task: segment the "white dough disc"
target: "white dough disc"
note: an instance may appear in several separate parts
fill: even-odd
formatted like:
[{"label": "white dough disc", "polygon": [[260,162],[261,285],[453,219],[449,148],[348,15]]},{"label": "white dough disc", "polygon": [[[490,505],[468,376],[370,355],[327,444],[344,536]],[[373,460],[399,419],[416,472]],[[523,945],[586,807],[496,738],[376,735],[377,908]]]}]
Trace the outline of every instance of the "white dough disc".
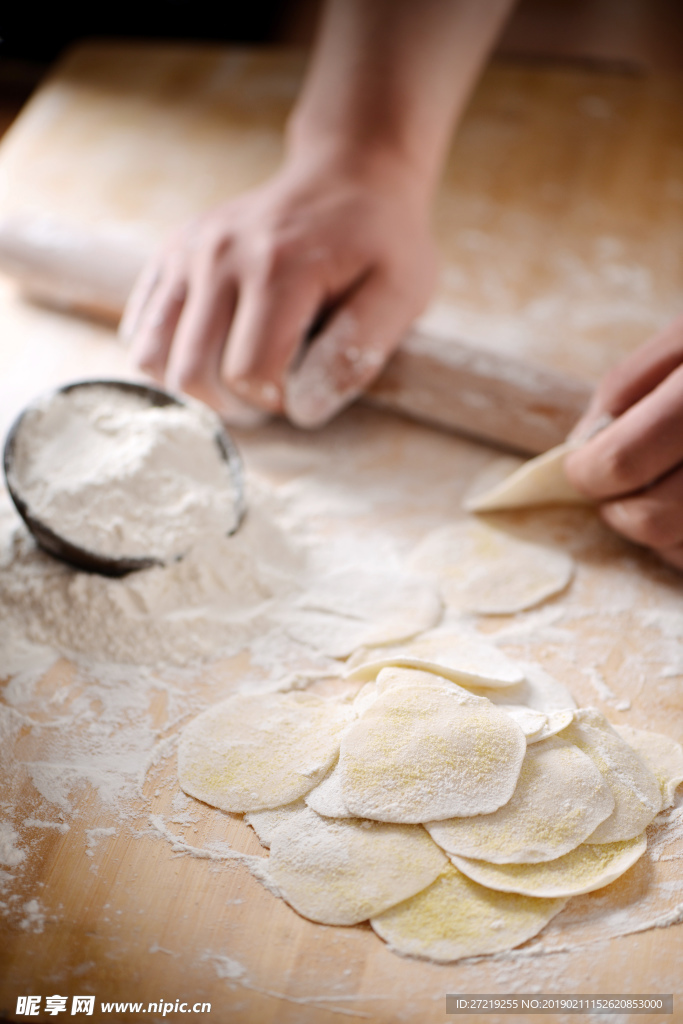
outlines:
[{"label": "white dough disc", "polygon": [[528,747],[516,788],[509,802],[492,814],[424,823],[436,843],[449,853],[499,864],[537,863],[556,859],[581,844],[614,809],[614,797],[592,760],[573,745],[555,736]]},{"label": "white dough disc", "polygon": [[566,456],[580,446],[576,443],[566,442],[526,462],[505,479],[486,491],[465,500],[463,506],[467,511],[484,512],[507,509],[562,504],[590,504],[589,500],[574,488],[567,478],[563,467]]},{"label": "white dough disc", "polygon": [[527,745],[522,730],[510,717],[486,699],[472,695],[455,684],[426,673],[400,668],[385,668],[378,678],[379,696],[343,734],[339,764],[344,800],[352,814],[376,820],[412,823],[458,816],[490,813],[511,799]]},{"label": "white dough disc", "polygon": [[534,742],[539,739],[547,724],[548,719],[545,713],[533,709],[518,705],[497,704],[499,707],[507,713],[515,720],[522,730],[528,743]]},{"label": "white dough disc", "polygon": [[307,807],[282,823],[273,834],[268,865],[269,874],[289,904],[303,916],[325,924],[349,925],[361,922],[416,893],[432,883],[447,863],[446,857],[420,825],[399,825],[349,819],[341,821],[321,817]]},{"label": "white dough disc", "polygon": [[342,787],[342,777],[336,765],[331,773],[324,778],[322,782],[308,793],[305,798],[305,803],[321,816],[333,818],[349,818],[353,817],[345,802]]},{"label": "white dough disc", "polygon": [[202,713],[182,731],[179,747],[179,779],[182,789],[188,794],[223,810],[236,812],[278,807],[300,798],[322,779],[337,757],[341,733],[354,713],[348,705],[303,692],[258,695],[235,695]]},{"label": "white dough disc", "polygon": [[524,682],[504,691],[483,688],[480,692],[495,703],[502,704],[518,704],[548,713],[561,712],[576,708],[576,703],[569,689],[537,664],[521,662],[525,676]]},{"label": "white dough disc", "polygon": [[298,800],[290,804],[266,810],[247,812],[244,816],[244,822],[252,827],[263,847],[270,848],[274,832],[285,820],[304,808],[304,800]]},{"label": "white dough disc", "polygon": [[615,731],[602,713],[592,708],[582,708],[575,712],[574,720],[561,734],[562,738],[569,740],[590,756],[604,777],[614,796],[615,808],[611,813],[584,842],[598,844],[612,843],[634,838],[642,833],[662,807],[662,797],[657,779],[631,746]]},{"label": "white dough disc", "polygon": [[449,867],[427,888],[412,898],[371,919],[372,927],[394,952],[442,962],[450,962],[466,957],[495,953],[511,949],[536,935],[567,904],[565,899],[537,899],[492,891],[473,882],[453,867]]},{"label": "white dough disc", "polygon": [[603,888],[624,874],[645,852],[647,844],[644,834],[629,840],[599,845],[583,844],[556,860],[534,864],[491,864],[483,861],[456,856],[451,857],[457,867],[470,878],[491,889],[544,898],[569,897]]},{"label": "white dough disc", "polygon": [[440,528],[427,535],[414,551],[409,566],[415,571],[431,575],[438,580],[443,598],[447,605],[463,611],[487,614],[508,614],[530,608],[565,589],[573,575],[573,561],[568,555],[550,548],[525,542],[477,521],[469,520]]},{"label": "white dough disc", "polygon": [[398,666],[436,673],[463,686],[499,688],[511,686],[524,682],[524,674],[519,664],[499,650],[495,646],[476,636],[440,633],[423,635],[405,645],[377,650],[361,651],[355,659],[346,677],[353,680],[373,680],[383,667]]},{"label": "white dough disc", "polygon": [[355,566],[331,573],[311,586],[282,617],[283,626],[291,637],[332,657],[346,657],[360,646],[377,646],[397,642],[414,636],[436,625],[442,614],[442,602],[432,582],[402,574],[376,574]]},{"label": "white dough disc", "polygon": [[625,725],[614,727],[621,737],[634,749],[657,779],[662,796],[662,810],[673,806],[676,788],[683,782],[683,747],[668,736],[662,734],[634,728]]}]

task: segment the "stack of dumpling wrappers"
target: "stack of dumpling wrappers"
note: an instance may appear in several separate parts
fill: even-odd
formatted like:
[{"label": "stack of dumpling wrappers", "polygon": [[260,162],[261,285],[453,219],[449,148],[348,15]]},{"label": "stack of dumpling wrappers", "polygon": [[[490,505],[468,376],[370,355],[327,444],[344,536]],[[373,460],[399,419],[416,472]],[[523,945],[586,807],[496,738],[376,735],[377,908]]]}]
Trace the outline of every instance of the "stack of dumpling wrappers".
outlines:
[{"label": "stack of dumpling wrappers", "polygon": [[196,718],[181,734],[178,776],[184,792],[224,811],[243,812],[270,855],[266,863],[269,883],[301,916],[330,925],[351,925],[367,920],[393,951],[443,962],[511,949],[540,932],[572,896],[602,888],[622,876],[646,851],[645,830],[661,809],[672,806],[676,787],[683,779],[683,748],[667,736],[612,726],[597,709],[577,708],[560,683],[545,701],[524,668],[487,645],[434,633],[401,648],[359,652],[347,666],[347,678],[361,685],[354,698],[327,698],[308,692],[233,696]]}]

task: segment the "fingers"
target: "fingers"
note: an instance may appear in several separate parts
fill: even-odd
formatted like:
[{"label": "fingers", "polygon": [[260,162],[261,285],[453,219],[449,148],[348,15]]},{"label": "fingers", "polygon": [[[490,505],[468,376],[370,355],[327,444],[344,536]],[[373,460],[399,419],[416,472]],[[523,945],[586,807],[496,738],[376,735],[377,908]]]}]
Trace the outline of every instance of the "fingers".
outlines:
[{"label": "fingers", "polygon": [[565,468],[570,481],[583,493],[598,501],[608,500],[640,490],[653,484],[683,461],[683,364],[681,364],[648,394],[629,408],[617,419],[566,459]]},{"label": "fingers", "polygon": [[315,428],[327,422],[361,393],[378,374],[397,344],[411,316],[397,291],[380,274],[374,273],[364,280],[314,341],[298,367],[288,376],[285,387],[285,410],[291,421],[300,427]]},{"label": "fingers", "polygon": [[186,287],[184,277],[179,266],[174,261],[147,296],[144,304],[137,314],[137,323],[132,337],[131,356],[136,367],[152,377],[161,384],[164,380],[165,370],[175,331],[185,299]]},{"label": "fingers", "polygon": [[679,467],[645,492],[605,503],[601,506],[600,513],[605,522],[620,533],[636,543],[655,549],[659,556],[683,569],[683,517],[680,512],[683,507],[683,467]]},{"label": "fingers", "polygon": [[232,391],[258,406],[272,412],[283,412],[283,380],[288,369],[302,346],[308,329],[318,313],[324,297],[322,284],[313,273],[294,269],[278,275],[261,274],[248,277],[242,288],[228,348],[223,363],[223,376]]},{"label": "fingers", "polygon": [[569,436],[577,439],[588,435],[595,422],[606,414],[612,417],[618,417],[660,384],[683,360],[683,317],[679,317],[605,375],[595,392],[586,412]]}]

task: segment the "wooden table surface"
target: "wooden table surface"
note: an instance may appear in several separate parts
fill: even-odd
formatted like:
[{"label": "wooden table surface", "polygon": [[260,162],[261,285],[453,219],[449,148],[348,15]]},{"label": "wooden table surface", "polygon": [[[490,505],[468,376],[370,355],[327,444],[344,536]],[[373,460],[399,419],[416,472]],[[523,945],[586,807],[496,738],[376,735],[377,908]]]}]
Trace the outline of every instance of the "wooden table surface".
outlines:
[{"label": "wooden table surface", "polygon": [[[260,885],[243,865],[189,855],[219,841],[247,853],[263,852],[242,820],[179,797],[171,748],[160,747],[155,762],[144,768],[153,745],[176,734],[182,719],[238,687],[249,658],[244,654],[188,683],[164,677],[137,702],[122,669],[115,698],[123,703],[130,765],[108,765],[92,731],[112,693],[110,680],[82,681],[64,659],[29,694],[6,684],[2,705],[31,721],[1,746],[3,817],[17,829],[26,859],[2,874],[0,1010],[13,1020],[17,995],[95,994],[98,1000],[211,1002],[209,1019],[268,1024],[325,1024],[348,1017],[372,1021],[445,1022],[445,992],[673,992],[681,999],[682,924],[618,935],[651,899],[649,922],[680,905],[682,843],[662,828],[651,831],[659,861],[645,860],[606,891],[580,898],[537,940],[512,955],[441,966],[395,957],[366,926],[325,928],[304,920]],[[683,305],[680,224],[683,207],[683,88],[680,80],[499,63],[486,74],[454,145],[435,220],[445,264],[429,324],[495,348],[522,353],[591,380]],[[57,75],[14,128],[0,157],[0,212],[32,209],[78,223],[112,224],[152,244],[169,224],[266,176],[279,159],[281,123],[295,93],[301,62],[298,54],[128,49],[90,49]],[[565,544],[577,558],[577,578],[569,592],[535,613],[480,622],[482,631],[510,630],[505,650],[537,662],[568,684],[580,703],[600,706],[611,720],[680,735],[683,662],[681,578],[602,528],[588,510],[500,515],[499,525],[521,535]],[[306,474],[326,497],[321,513],[332,535],[354,521],[360,533],[378,528],[406,547],[430,528],[460,517],[459,501],[474,477],[497,457],[484,447],[367,409],[354,409],[318,435],[303,435],[278,422],[240,440],[249,472],[284,487]],[[76,377],[129,374],[125,354],[108,328],[22,303],[9,282],[0,285],[0,416],[3,426],[40,389]],[[62,804],[49,803],[40,771],[62,778]],[[93,752],[91,770],[69,781],[63,772]],[[618,1021],[683,1020],[679,1005],[672,1017],[620,1015]],[[161,1014],[102,1014],[94,1019],[161,1019]],[[59,726],[79,701],[88,709],[73,725]],[[568,1017],[541,1014],[538,1023]]]}]

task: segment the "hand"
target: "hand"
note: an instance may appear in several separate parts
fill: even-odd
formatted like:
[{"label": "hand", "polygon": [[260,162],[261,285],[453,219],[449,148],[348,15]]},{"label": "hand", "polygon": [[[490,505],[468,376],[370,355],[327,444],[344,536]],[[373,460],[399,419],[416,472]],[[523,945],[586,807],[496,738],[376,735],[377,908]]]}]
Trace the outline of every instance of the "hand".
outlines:
[{"label": "hand", "polygon": [[[286,167],[264,186],[218,208],[176,234],[144,272],[129,301],[121,330],[133,339],[132,353],[137,365],[162,383],[205,400],[229,420],[241,419],[233,395],[267,412],[285,412],[294,423],[307,427],[322,425],[353,399],[373,380],[430,294],[436,265],[423,192],[403,168],[380,162],[352,170],[310,157]],[[309,340],[312,326],[320,327]]]},{"label": "hand", "polygon": [[662,559],[683,570],[683,320],[682,316],[612,370],[601,382],[586,414],[573,432],[574,437],[589,435],[591,426],[605,415],[617,418],[565,460],[568,479],[583,493],[600,503],[600,514],[608,525],[631,540],[653,549]]}]

